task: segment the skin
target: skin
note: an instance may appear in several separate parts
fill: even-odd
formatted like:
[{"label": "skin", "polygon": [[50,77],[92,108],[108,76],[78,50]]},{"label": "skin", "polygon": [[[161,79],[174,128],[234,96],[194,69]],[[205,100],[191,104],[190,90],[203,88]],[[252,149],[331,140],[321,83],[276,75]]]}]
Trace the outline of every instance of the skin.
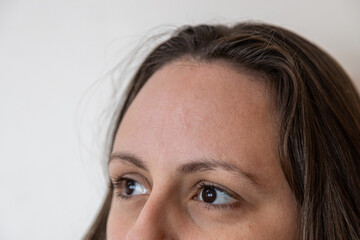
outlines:
[{"label": "skin", "polygon": [[[129,108],[117,132],[109,165],[109,173],[114,186],[113,197],[107,225],[107,239],[253,239],[265,240],[276,239],[296,239],[297,211],[296,201],[283,173],[277,150],[277,123],[271,96],[262,80],[234,70],[221,63],[200,63],[193,60],[179,60],[163,67],[150,78]],[[205,202],[202,196],[204,184],[218,187],[227,192],[225,201]],[[120,177],[132,179],[145,191],[136,191],[123,199],[118,196],[126,194],[125,184],[117,184]],[[199,166],[198,162],[206,163]]]}]

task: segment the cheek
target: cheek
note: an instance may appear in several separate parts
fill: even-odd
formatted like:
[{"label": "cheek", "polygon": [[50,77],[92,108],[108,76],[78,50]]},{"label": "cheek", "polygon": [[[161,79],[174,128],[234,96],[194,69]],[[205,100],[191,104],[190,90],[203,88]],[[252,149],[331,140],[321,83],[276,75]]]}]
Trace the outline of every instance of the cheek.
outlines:
[{"label": "cheek", "polygon": [[136,209],[132,209],[136,211],[129,211],[124,208],[125,207],[120,208],[119,204],[116,199],[113,199],[111,206],[111,207],[107,221],[106,232],[107,240],[119,240],[126,239],[126,237],[129,231],[138,218],[138,210],[137,212]]},{"label": "cheek", "polygon": [[128,230],[130,226],[128,226],[129,223],[123,219],[118,217],[117,215],[110,211],[110,212],[107,223],[106,234],[108,240],[116,240],[125,239],[125,237],[127,234],[127,228]]}]

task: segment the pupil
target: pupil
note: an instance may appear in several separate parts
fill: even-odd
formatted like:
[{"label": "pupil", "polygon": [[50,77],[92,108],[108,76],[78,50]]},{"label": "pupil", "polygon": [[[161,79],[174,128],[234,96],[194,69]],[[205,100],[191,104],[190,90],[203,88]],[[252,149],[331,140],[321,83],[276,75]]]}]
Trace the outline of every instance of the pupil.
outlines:
[{"label": "pupil", "polygon": [[213,187],[205,187],[203,190],[202,194],[202,198],[204,201],[205,202],[209,203],[213,203],[215,200],[217,196],[216,191]]},{"label": "pupil", "polygon": [[127,195],[131,195],[134,192],[135,188],[135,181],[133,180],[126,180],[125,184],[126,186],[125,185],[125,190]]}]

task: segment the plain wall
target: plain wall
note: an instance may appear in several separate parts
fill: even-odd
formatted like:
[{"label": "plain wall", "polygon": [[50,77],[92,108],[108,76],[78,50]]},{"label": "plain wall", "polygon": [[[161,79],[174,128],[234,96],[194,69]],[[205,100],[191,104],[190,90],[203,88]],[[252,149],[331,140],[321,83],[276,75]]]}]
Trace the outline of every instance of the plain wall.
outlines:
[{"label": "plain wall", "polygon": [[107,107],[108,97],[111,92],[111,81],[104,79],[104,74],[126,55],[146,35],[152,35],[150,29],[164,24],[155,31],[185,24],[208,23],[231,23],[241,20],[259,20],[287,27],[321,46],[337,59],[360,87],[360,0],[305,0],[301,1],[287,0],[217,0],[183,0],[179,1],[159,0],[145,1],[101,0],[0,0],[0,239],[80,239],[92,221],[102,200],[106,186],[101,166],[101,148],[103,144],[103,134],[106,129],[107,115],[100,115]]}]

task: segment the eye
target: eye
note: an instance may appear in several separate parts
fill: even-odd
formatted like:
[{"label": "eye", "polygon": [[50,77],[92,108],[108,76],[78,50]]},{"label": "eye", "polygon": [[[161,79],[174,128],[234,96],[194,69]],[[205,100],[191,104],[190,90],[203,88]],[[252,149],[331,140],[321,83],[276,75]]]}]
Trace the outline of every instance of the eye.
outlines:
[{"label": "eye", "polygon": [[200,191],[196,197],[195,198],[206,203],[213,205],[224,205],[222,206],[229,205],[233,204],[239,201],[234,198],[235,197],[229,196],[232,194],[230,194],[224,190],[219,187],[209,184],[202,183],[199,187]]},{"label": "eye", "polygon": [[115,184],[113,184],[117,192],[117,194],[120,198],[125,199],[129,198],[136,195],[143,195],[148,193],[148,191],[143,185],[136,181],[132,179],[128,178],[123,178],[123,177],[113,183]]}]

